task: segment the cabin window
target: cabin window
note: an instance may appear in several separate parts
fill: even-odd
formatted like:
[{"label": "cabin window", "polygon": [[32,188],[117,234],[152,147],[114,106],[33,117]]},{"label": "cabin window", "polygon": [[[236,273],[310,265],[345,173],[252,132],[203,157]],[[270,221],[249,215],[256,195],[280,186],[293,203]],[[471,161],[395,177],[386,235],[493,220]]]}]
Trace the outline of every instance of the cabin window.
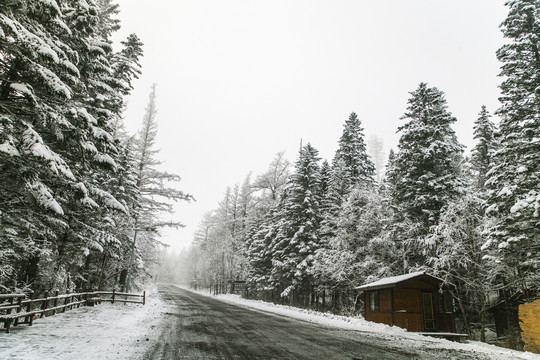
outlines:
[{"label": "cabin window", "polygon": [[369,307],[371,312],[379,312],[379,295],[378,291],[373,291],[369,293]]}]

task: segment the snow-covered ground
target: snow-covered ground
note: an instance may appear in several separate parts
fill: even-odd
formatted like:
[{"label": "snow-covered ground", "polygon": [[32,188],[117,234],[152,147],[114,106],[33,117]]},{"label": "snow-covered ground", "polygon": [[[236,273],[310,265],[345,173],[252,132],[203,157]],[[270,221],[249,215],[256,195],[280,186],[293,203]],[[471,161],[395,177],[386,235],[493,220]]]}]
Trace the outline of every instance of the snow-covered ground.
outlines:
[{"label": "snow-covered ground", "polygon": [[146,305],[134,304],[106,303],[93,307],[83,307],[53,316],[35,320],[33,326],[23,325],[12,327],[11,333],[7,334],[0,326],[0,359],[51,360],[130,359],[141,359],[147,347],[148,340],[159,323],[163,312],[167,312],[168,305],[162,300],[156,290],[148,291]]},{"label": "snow-covered ground", "polygon": [[[451,349],[467,351],[471,351],[489,356],[491,359],[500,360],[518,359],[531,360],[540,360],[540,355],[527,352],[523,352],[511,350],[480,342],[472,341],[467,341],[462,343],[428,337],[407,331],[401,328],[370,322],[360,318],[347,317],[286,306],[255,300],[244,299],[237,295],[227,294],[213,296],[217,299],[242,306],[286,316],[309,322],[331,327],[365,332],[369,336],[373,335],[379,338],[383,337],[389,340],[398,339],[402,342],[411,347],[421,347],[426,346],[432,348]],[[197,293],[208,296],[212,296],[205,292],[198,291]]]}]

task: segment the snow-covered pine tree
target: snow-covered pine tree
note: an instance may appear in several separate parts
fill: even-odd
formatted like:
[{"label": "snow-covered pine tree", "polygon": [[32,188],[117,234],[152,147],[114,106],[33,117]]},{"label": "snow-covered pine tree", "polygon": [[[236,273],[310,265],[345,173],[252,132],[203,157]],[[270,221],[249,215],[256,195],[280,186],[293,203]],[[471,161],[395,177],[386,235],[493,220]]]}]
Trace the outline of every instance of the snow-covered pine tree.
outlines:
[{"label": "snow-covered pine tree", "polygon": [[490,120],[491,116],[484,105],[482,106],[479,117],[475,122],[474,129],[474,138],[477,142],[471,153],[471,162],[472,168],[477,174],[477,183],[479,188],[483,189],[486,179],[486,175],[490,168],[492,163],[491,158],[496,148],[496,144],[494,136],[495,128],[495,124]]},{"label": "snow-covered pine tree", "polygon": [[447,109],[447,104],[443,92],[434,87],[428,87],[426,83],[421,83],[417,89],[411,93],[412,97],[408,101],[408,109],[402,118],[408,122],[397,129],[401,134],[398,146],[398,152],[389,167],[388,178],[391,188],[394,203],[399,208],[395,213],[402,217],[400,223],[411,222],[413,226],[406,232],[408,236],[406,250],[413,262],[420,266],[424,264],[420,239],[427,234],[431,226],[437,224],[441,209],[457,196],[462,193],[463,183],[460,177],[460,163],[462,159],[463,146],[459,143],[451,126],[456,120]]},{"label": "snow-covered pine tree", "polygon": [[[67,205],[75,212],[82,200],[86,207],[77,220],[70,225],[71,231],[61,244],[58,261],[73,269],[76,265],[78,273],[74,274],[79,280],[78,286],[83,287],[99,285],[102,281],[108,259],[120,253],[122,244],[118,237],[118,225],[114,218],[117,212],[127,214],[128,209],[114,197],[122,192],[116,185],[118,173],[119,145],[112,135],[115,131],[116,118],[121,115],[124,95],[128,94],[129,90],[120,79],[114,76],[113,62],[114,56],[110,35],[119,28],[118,20],[112,17],[118,12],[116,6],[111,6],[108,1],[89,1],[86,5],[66,11],[66,21],[72,30],[69,40],[70,45],[78,54],[78,66],[81,82],[74,87],[73,110],[67,116],[72,124],[77,124],[83,131],[69,138],[71,151],[66,155],[70,163],[77,163],[76,176],[80,181],[77,185],[79,191]],[[138,59],[132,59],[136,65]]]},{"label": "snow-covered pine tree", "polygon": [[55,241],[56,231],[68,226],[61,217],[64,213],[61,200],[54,188],[57,183],[67,186],[76,180],[71,168],[59,153],[57,144],[70,127],[63,115],[73,94],[69,84],[72,77],[77,82],[78,71],[74,64],[76,59],[74,53],[66,43],[67,26],[57,2],[39,3],[1,2],[0,7],[0,184],[0,252],[7,255],[1,266],[7,269],[6,278],[0,278],[0,284],[4,285],[9,277],[17,278],[16,282],[11,281],[9,287],[22,286],[36,276],[36,266],[26,266],[29,262],[35,265],[45,249],[40,245],[47,241]]},{"label": "snow-covered pine tree", "polygon": [[[143,119],[143,123],[134,144],[134,149],[136,185],[140,193],[139,207],[131,210],[133,222],[133,239],[131,244],[132,248],[128,267],[132,276],[137,269],[131,266],[134,261],[143,262],[151,258],[158,249],[158,242],[156,236],[162,227],[179,227],[184,226],[178,221],[164,221],[161,216],[174,213],[173,204],[178,201],[191,201],[194,197],[172,186],[181,180],[180,176],[160,170],[161,161],[156,158],[159,150],[155,148],[157,133],[157,126],[156,85],[153,85]],[[144,253],[138,250],[143,248],[147,249]]]},{"label": "snow-covered pine tree", "polygon": [[[34,289],[39,290],[46,286],[70,286],[69,274],[75,275],[73,267],[80,263],[88,246],[98,249],[110,238],[107,208],[125,209],[100,183],[103,178],[110,178],[109,170],[115,168],[116,149],[109,131],[109,119],[118,113],[119,106],[112,107],[110,99],[118,99],[125,91],[118,92],[121,85],[112,75],[108,61],[112,55],[107,37],[116,27],[105,30],[96,21],[100,15],[104,21],[109,17],[94,1],[62,3],[54,0],[45,2],[3,2],[0,6],[0,74],[0,123],[3,130],[0,135],[0,163],[10,169],[2,172],[10,186],[2,188],[2,204],[10,204],[9,208],[2,212],[2,228],[7,229],[12,237],[20,239],[21,244],[30,239],[39,240],[30,242],[35,250],[22,252],[28,261],[23,261],[19,279],[23,282],[36,278],[42,251],[50,254],[40,264],[51,265],[61,284],[35,284]],[[27,268],[26,263],[35,264]]]},{"label": "snow-covered pine tree", "polygon": [[141,73],[139,60],[142,56],[142,47],[143,45],[139,38],[134,34],[130,34],[125,41],[120,42],[123,46],[122,50],[115,54],[113,61],[114,73],[116,79],[120,80],[126,91],[133,89],[132,82],[133,79],[137,79]]},{"label": "snow-covered pine tree", "polygon": [[349,117],[345,122],[343,132],[338,144],[339,145],[333,160],[334,168],[340,161],[344,161],[345,179],[349,181],[349,188],[355,187],[358,183],[372,183],[375,172],[375,166],[367,153],[366,146],[364,139],[363,129],[356,113],[352,112]]},{"label": "snow-covered pine tree", "polygon": [[340,208],[336,205],[338,202],[330,196],[330,190],[332,178],[332,169],[328,161],[324,160],[321,166],[320,175],[320,195],[321,201],[320,208],[321,218],[320,241],[320,248],[327,248],[329,240],[335,235],[335,230],[336,226],[335,221],[335,216]]},{"label": "snow-covered pine tree", "polygon": [[402,206],[408,216],[424,225],[426,231],[437,222],[441,208],[462,192],[462,181],[459,177],[460,170],[459,166],[462,159],[463,146],[459,143],[451,126],[456,120],[447,109],[447,105],[443,92],[434,87],[430,88],[425,83],[421,83],[417,90],[413,91],[406,114],[401,118],[409,121],[398,129],[401,134],[396,155],[390,176],[392,181],[396,184],[395,195],[397,202]]},{"label": "snow-covered pine tree", "polygon": [[324,242],[329,242],[335,235],[335,230],[339,219],[337,218],[342,204],[347,198],[350,191],[357,186],[368,186],[373,185],[374,181],[375,167],[367,152],[364,138],[363,129],[357,115],[353,112],[345,122],[342,135],[339,140],[338,147],[332,162],[332,167],[328,184],[328,189],[325,193],[324,198],[324,212],[322,216],[324,217]]},{"label": "snow-covered pine tree", "polygon": [[249,264],[249,282],[252,289],[256,291],[274,289],[278,284],[272,283],[271,275],[273,267],[271,246],[277,233],[279,220],[279,210],[282,206],[282,202],[285,200],[285,196],[282,196],[277,204],[261,219],[255,219],[248,232],[246,243],[246,253]]},{"label": "snow-covered pine tree", "polygon": [[540,95],[537,91],[540,87],[540,3],[536,0],[513,0],[506,3],[509,8],[508,16],[501,26],[503,34],[510,42],[498,49],[497,56],[502,63],[502,75],[504,79],[500,86],[502,94],[500,98],[502,105],[497,113],[500,117],[498,135],[499,147],[493,156],[493,166],[489,173],[486,185],[489,189],[487,214],[493,216],[496,222],[490,232],[486,248],[491,248],[496,265],[494,273],[507,290],[507,300],[519,301],[537,298],[540,294],[540,228]]},{"label": "snow-covered pine tree", "polygon": [[286,196],[278,215],[277,232],[271,245],[272,261],[273,265],[272,274],[273,281],[285,288],[282,295],[287,295],[294,289],[296,294],[309,292],[311,284],[311,269],[315,252],[319,245],[320,209],[320,172],[318,151],[308,143],[300,151],[299,157],[295,164],[295,171],[292,175],[286,189]]}]

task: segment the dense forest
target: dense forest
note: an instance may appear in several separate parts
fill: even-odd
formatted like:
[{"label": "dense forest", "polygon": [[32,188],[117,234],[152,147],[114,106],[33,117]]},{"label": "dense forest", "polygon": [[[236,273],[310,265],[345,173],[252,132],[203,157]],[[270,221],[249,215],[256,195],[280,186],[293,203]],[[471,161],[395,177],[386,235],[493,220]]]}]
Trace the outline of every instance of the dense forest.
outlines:
[{"label": "dense forest", "polygon": [[155,86],[152,90],[140,132],[135,135],[127,134],[122,124],[123,99],[132,91],[132,83],[141,73],[139,60],[142,56],[142,44],[136,35],[127,36],[118,50],[113,49],[111,37],[121,26],[116,18],[118,7],[109,0],[68,0],[46,1],[8,0],[0,3],[0,292],[17,292],[72,291],[92,288],[123,289],[140,285],[160,255],[159,230],[165,226],[182,226],[177,222],[163,222],[162,217],[173,209],[171,203],[177,200],[190,200],[191,196],[174,188],[180,177],[160,170],[155,144],[157,132]]},{"label": "dense forest", "polygon": [[450,287],[462,330],[484,341],[491,308],[503,309],[508,322],[509,346],[518,346],[517,306],[540,296],[540,79],[540,2],[536,0],[514,0],[506,2],[510,12],[501,27],[507,42],[496,54],[501,64],[501,107],[495,110],[497,122],[485,106],[478,105],[479,113],[474,125],[475,146],[467,156],[452,127],[456,120],[451,113],[443,91],[422,82],[411,94],[398,131],[400,137],[396,152],[391,150],[384,167],[380,141],[366,141],[360,119],[354,112],[346,119],[336,153],[331,162],[321,159],[314,144],[303,144],[294,163],[290,164],[282,152],[277,154],[264,173],[227,188],[223,200],[203,219],[195,236],[193,248],[177,257],[179,266],[190,274],[183,279],[200,288],[213,286],[222,291],[228,281],[247,280],[250,296],[294,305],[319,309],[322,301],[327,311],[358,314],[362,304],[353,287],[385,277],[422,270],[442,278]]}]

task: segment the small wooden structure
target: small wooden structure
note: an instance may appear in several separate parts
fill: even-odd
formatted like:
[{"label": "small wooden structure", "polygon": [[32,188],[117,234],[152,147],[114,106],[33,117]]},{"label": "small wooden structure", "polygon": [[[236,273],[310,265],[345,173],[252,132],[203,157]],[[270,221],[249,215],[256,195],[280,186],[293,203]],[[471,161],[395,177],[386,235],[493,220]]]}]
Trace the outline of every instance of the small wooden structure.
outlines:
[{"label": "small wooden structure", "polygon": [[440,292],[443,280],[421,271],[403,275],[385,278],[375,282],[356,287],[358,291],[364,292],[365,306],[365,320],[397,326],[416,332],[455,332],[454,317],[451,309],[445,309]]}]

